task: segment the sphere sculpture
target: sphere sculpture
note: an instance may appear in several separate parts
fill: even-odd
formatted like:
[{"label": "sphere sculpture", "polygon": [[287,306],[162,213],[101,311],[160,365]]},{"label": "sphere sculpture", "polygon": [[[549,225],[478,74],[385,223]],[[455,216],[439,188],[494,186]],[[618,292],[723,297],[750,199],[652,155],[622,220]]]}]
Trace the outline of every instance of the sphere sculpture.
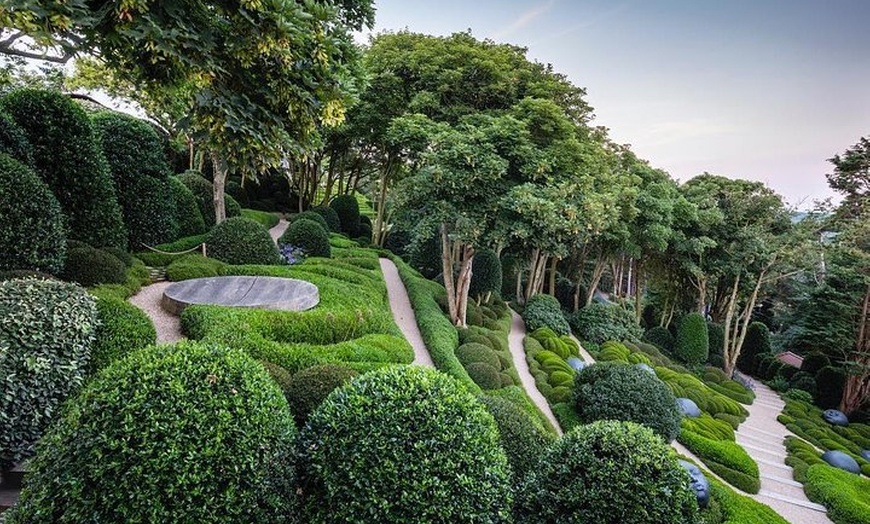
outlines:
[{"label": "sphere sculpture", "polygon": [[869,462],[870,462],[870,450],[863,450],[860,454],[861,457]]},{"label": "sphere sculpture", "polygon": [[645,363],[639,363],[635,366],[655,376],[655,372],[653,368],[649,365]]},{"label": "sphere sculpture", "polygon": [[687,471],[691,478],[690,485],[696,496],[700,508],[706,508],[710,499],[710,490],[709,483],[705,476],[697,466],[689,462],[680,459],[679,464]]},{"label": "sphere sculpture", "polygon": [[847,426],[849,422],[847,416],[839,410],[832,409],[828,409],[823,412],[823,416],[824,420],[833,425],[840,426]]},{"label": "sphere sculpture", "polygon": [[584,361],[576,357],[571,357],[566,360],[569,366],[576,371],[579,371],[585,368],[588,365]]},{"label": "sphere sculpture", "polygon": [[860,474],[861,470],[856,460],[844,452],[835,450],[831,450],[824,453],[821,458],[828,464],[834,467],[847,471],[851,473]]},{"label": "sphere sculpture", "polygon": [[683,415],[690,418],[696,418],[701,416],[701,411],[695,402],[688,398],[677,398],[676,401],[678,407]]}]

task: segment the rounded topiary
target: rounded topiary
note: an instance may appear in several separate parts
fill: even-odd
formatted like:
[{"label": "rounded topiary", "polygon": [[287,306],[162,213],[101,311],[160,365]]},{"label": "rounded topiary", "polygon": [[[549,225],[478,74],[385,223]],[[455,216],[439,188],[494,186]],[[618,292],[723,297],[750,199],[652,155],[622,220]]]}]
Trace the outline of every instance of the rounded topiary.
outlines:
[{"label": "rounded topiary", "polygon": [[46,184],[29,168],[5,154],[0,153],[0,270],[24,269],[52,273],[57,273],[62,269],[66,250],[66,233],[63,216],[59,203]]},{"label": "rounded topiary", "polygon": [[493,349],[484,344],[472,342],[468,342],[458,347],[455,352],[457,359],[465,366],[477,362],[485,363],[497,369],[500,369],[500,362],[498,356]]},{"label": "rounded topiary", "polygon": [[170,188],[173,194],[174,208],[173,208],[175,220],[178,226],[178,235],[180,238],[202,234],[206,232],[206,226],[195,196],[181,180],[174,176],[169,177]]},{"label": "rounded topiary", "polygon": [[102,250],[116,257],[128,268],[132,267],[134,263],[134,257],[128,252],[120,248],[114,247],[107,247]]},{"label": "rounded topiary", "polygon": [[295,418],[300,426],[304,425],[310,415],[332,391],[346,383],[359,374],[355,370],[344,365],[338,364],[323,364],[303,369],[292,375],[285,389],[286,394]]},{"label": "rounded topiary", "polygon": [[425,522],[492,523],[508,521],[511,502],[510,469],[505,454],[500,445],[496,423],[485,407],[452,378],[435,370],[414,366],[391,366],[362,375],[331,394],[311,416],[300,437],[301,463],[305,478],[300,490],[304,499],[307,522],[367,522],[390,523]]},{"label": "rounded topiary", "polygon": [[634,422],[648,426],[670,443],[679,434],[681,417],[674,395],[667,385],[655,376],[636,366],[616,363],[599,363],[587,367],[578,372],[574,379],[573,392],[573,401],[580,419],[587,423],[599,420],[618,420]]},{"label": "rounded topiary", "polygon": [[32,149],[23,130],[15,122],[5,111],[0,110],[0,153],[4,153],[16,160],[29,167],[33,167],[33,162]]},{"label": "rounded topiary", "polygon": [[329,205],[338,215],[341,226],[341,232],[352,238],[357,236],[357,231],[360,224],[360,218],[359,205],[357,199],[352,195],[339,195],[332,199]]},{"label": "rounded topiary", "polygon": [[183,342],[176,345],[150,347],[134,353],[103,370],[67,407],[64,416],[42,440],[36,457],[30,464],[27,486],[7,519],[8,524],[54,523],[56,514],[71,522],[196,522],[209,523],[228,522],[273,523],[292,522],[294,497],[292,453],[296,431],[286,400],[260,364],[242,351]]},{"label": "rounded topiary", "polygon": [[533,331],[543,327],[548,327],[558,334],[566,334],[570,332],[570,328],[562,313],[560,305],[557,299],[551,295],[541,294],[537,294],[528,299],[522,316],[528,331]]},{"label": "rounded topiary", "polygon": [[178,224],[175,218],[173,192],[168,180],[170,169],[165,155],[162,141],[152,126],[142,120],[116,112],[102,111],[91,116],[98,138],[116,188],[128,234],[128,245],[133,249],[140,249],[143,244],[152,246],[172,241],[178,236]]},{"label": "rounded topiary", "polygon": [[689,477],[680,465],[673,451],[647,428],[630,422],[600,421],[573,429],[551,447],[543,456],[538,466],[529,473],[517,493],[517,521],[530,524],[571,523],[621,524],[626,523],[662,524],[693,524],[698,522],[698,506],[695,495],[689,486]]},{"label": "rounded topiary", "polygon": [[[216,219],[214,205],[214,187],[211,181],[207,180],[200,171],[190,170],[176,176],[191,192],[194,196],[201,215],[205,223],[206,229],[212,228],[216,223]],[[224,201],[226,218],[231,218],[241,215],[241,208],[231,196],[224,194]]]},{"label": "rounded topiary", "polygon": [[60,276],[65,280],[77,283],[88,288],[100,284],[120,284],[126,281],[127,269],[123,262],[109,252],[90,247],[75,247],[67,251],[65,264]]},{"label": "rounded topiary", "polygon": [[570,325],[580,339],[599,345],[611,340],[635,342],[641,338],[643,330],[637,323],[633,313],[614,303],[593,303],[581,309],[574,314],[569,316]]},{"label": "rounded topiary", "polygon": [[339,233],[341,232],[341,222],[339,217],[335,210],[328,206],[317,206],[309,209],[309,211],[316,213],[323,217],[326,222],[328,231]]},{"label": "rounded topiary", "polygon": [[478,397],[493,417],[498,427],[501,445],[505,451],[513,473],[514,483],[518,484],[526,475],[538,465],[541,457],[551,443],[556,440],[555,436],[542,430],[538,424],[524,411],[513,402],[504,398],[482,395]]},{"label": "rounded topiary", "polygon": [[260,363],[285,395],[289,402],[290,397],[286,394],[291,382],[292,375],[288,370],[283,367],[268,361],[260,360]]},{"label": "rounded topiary", "polygon": [[669,353],[673,351],[675,341],[674,337],[667,328],[660,326],[655,326],[646,331],[643,336],[643,340]]},{"label": "rounded topiary", "polygon": [[100,324],[96,331],[95,339],[93,343],[89,368],[91,375],[131,352],[152,345],[156,344],[156,331],[154,325],[148,316],[140,309],[125,300],[111,296],[98,296],[96,302]]},{"label": "rounded topiary", "polygon": [[707,325],[708,329],[709,353],[707,361],[710,365],[718,367],[724,367],[724,327],[718,323],[708,322]]},{"label": "rounded topiary", "polygon": [[469,290],[469,296],[475,297],[489,293],[497,293],[501,291],[502,285],[502,266],[499,257],[493,250],[487,249],[476,251],[472,261],[472,277]]},{"label": "rounded topiary", "polygon": [[470,378],[483,390],[493,390],[501,388],[502,383],[499,371],[499,367],[482,362],[473,362],[465,366],[467,372]]},{"label": "rounded topiary", "polygon": [[27,278],[0,282],[0,396],[0,469],[31,455],[35,443],[55,417],[62,403],[83,384],[98,321],[94,299],[78,286],[60,281]]},{"label": "rounded topiary", "polygon": [[266,229],[254,220],[242,217],[235,217],[228,219],[214,227],[206,236],[205,241],[208,256],[232,265],[255,264],[261,264],[265,265],[278,264],[280,259],[277,247]]},{"label": "rounded topiary", "polygon": [[371,225],[363,223],[361,223],[357,229],[354,239],[358,241],[362,240],[364,241],[359,243],[362,245],[366,245],[371,243],[373,236],[373,230]]},{"label": "rounded topiary", "polygon": [[288,222],[293,223],[298,220],[307,219],[316,222],[328,232],[329,228],[328,224],[324,217],[320,214],[310,210],[306,211],[292,215],[288,218]]},{"label": "rounded topiary", "polygon": [[682,361],[690,365],[697,365],[706,361],[709,355],[709,340],[706,320],[700,313],[689,313],[683,317],[678,327],[675,345],[675,356]]},{"label": "rounded topiary", "polygon": [[300,219],[291,224],[278,240],[279,245],[288,245],[301,248],[305,256],[312,257],[320,257],[329,258],[331,255],[331,247],[329,241],[329,233],[319,223],[306,219]]},{"label": "rounded topiary", "polygon": [[58,92],[25,89],[11,92],[3,98],[0,104],[23,130],[32,147],[34,169],[56,196],[68,220],[69,236],[97,247],[111,246],[126,247],[127,236],[117,195],[104,157],[90,121],[83,109],[66,96]]},{"label": "rounded topiary", "polygon": [[814,375],[823,368],[832,364],[830,360],[825,354],[818,352],[811,352],[803,359],[800,371]]},{"label": "rounded topiary", "polygon": [[737,368],[746,373],[750,373],[755,367],[758,356],[762,354],[766,354],[771,352],[770,329],[762,322],[755,321],[750,324],[747,330],[737,361]]}]

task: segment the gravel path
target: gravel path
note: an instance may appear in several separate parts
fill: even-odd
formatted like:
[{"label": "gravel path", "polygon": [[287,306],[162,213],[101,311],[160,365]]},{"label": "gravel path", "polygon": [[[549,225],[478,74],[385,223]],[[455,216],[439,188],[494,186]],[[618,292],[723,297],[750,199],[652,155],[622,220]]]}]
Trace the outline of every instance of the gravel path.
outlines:
[{"label": "gravel path", "polygon": [[143,288],[135,295],[129,299],[130,302],[144,311],[153,322],[157,332],[157,343],[169,343],[176,342],[185,338],[181,332],[180,318],[164,310],[161,305],[164,290],[172,283],[170,282],[157,282]]},{"label": "gravel path", "polygon": [[414,364],[430,367],[434,367],[434,364],[422,338],[406,289],[399,276],[397,268],[391,260],[384,258],[380,258],[380,264],[387,287],[388,297],[394,320],[414,350],[415,355]]},{"label": "gravel path", "polygon": [[521,380],[522,386],[527,394],[539,409],[544,413],[555,429],[558,435],[563,435],[561,427],[554,415],[546,399],[537,388],[535,382],[534,378],[530,372],[523,343],[526,332],[525,325],[522,317],[511,309],[512,320],[511,329],[509,335],[509,346],[515,367]]},{"label": "gravel path", "polygon": [[286,230],[289,226],[289,222],[281,218],[276,226],[272,227],[269,231],[271,237],[276,243],[281,236]]}]

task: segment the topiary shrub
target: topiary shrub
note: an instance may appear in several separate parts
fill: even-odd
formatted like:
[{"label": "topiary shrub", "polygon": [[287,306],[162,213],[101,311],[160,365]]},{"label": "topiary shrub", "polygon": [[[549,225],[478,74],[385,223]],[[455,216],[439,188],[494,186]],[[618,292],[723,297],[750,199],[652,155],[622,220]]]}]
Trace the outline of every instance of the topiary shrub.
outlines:
[{"label": "topiary shrub", "polygon": [[465,366],[467,372],[470,378],[483,390],[493,390],[501,388],[502,384],[499,368],[483,362],[473,362]]},{"label": "topiary shrub", "polygon": [[107,247],[102,250],[114,256],[124,264],[128,269],[134,265],[134,257],[129,253],[125,250],[115,247]]},{"label": "topiary shrub", "polygon": [[127,269],[123,262],[109,252],[89,247],[76,247],[68,250],[64,267],[60,275],[65,280],[77,283],[85,287],[90,287],[99,284],[120,284],[125,282],[127,277]]},{"label": "topiary shrub", "polygon": [[[211,181],[207,180],[200,171],[189,170],[176,176],[191,192],[194,196],[207,230],[214,227],[216,223],[214,204],[214,187]],[[241,206],[233,199],[228,195],[224,195],[224,199],[226,218],[233,218],[241,215]]]},{"label": "topiary shrub", "polygon": [[279,246],[290,245],[296,247],[301,248],[305,256],[312,257],[323,257],[327,258],[331,257],[331,247],[329,241],[329,233],[319,224],[307,219],[302,219],[293,222],[281,236],[278,241]]},{"label": "topiary shrub", "polygon": [[498,257],[494,251],[490,249],[481,249],[475,254],[472,263],[472,277],[469,290],[469,296],[476,297],[490,293],[499,293],[502,287],[502,266]]},{"label": "topiary shrub", "polygon": [[675,341],[674,337],[666,327],[656,326],[646,331],[643,336],[643,340],[658,347],[660,349],[670,353],[673,351]]},{"label": "topiary shrub", "polygon": [[280,263],[278,250],[267,230],[255,221],[244,217],[235,217],[228,219],[214,227],[206,236],[205,241],[208,256],[232,265],[255,264],[270,265]]},{"label": "topiary shrub", "polygon": [[80,286],[53,280],[31,279],[16,279],[0,282],[0,401],[0,470],[33,454],[34,444],[54,419],[61,405],[83,382],[98,320],[94,300]]},{"label": "topiary shrub", "polygon": [[33,149],[33,163],[35,171],[51,189],[67,218],[70,238],[81,240],[95,247],[114,246],[125,248],[127,237],[115,189],[104,157],[101,151],[91,123],[83,109],[66,96],[58,92],[25,89],[11,92],[3,98],[0,104],[23,130]]},{"label": "topiary shrub", "polygon": [[130,352],[152,345],[156,344],[156,330],[151,320],[142,310],[128,302],[119,298],[110,296],[97,296],[96,301],[98,316],[100,321],[92,348],[91,357],[89,365],[89,374],[94,374]]},{"label": "topiary shrub", "polygon": [[346,383],[358,375],[354,369],[340,364],[324,364],[303,369],[292,375],[285,389],[286,395],[295,419],[301,427],[306,423],[310,415],[332,391]]},{"label": "topiary shrub", "polygon": [[834,409],[838,408],[842,395],[846,376],[844,371],[840,368],[832,366],[827,366],[818,371],[815,377],[816,386],[815,403],[823,409]]},{"label": "topiary shrub", "polygon": [[459,346],[456,350],[456,356],[463,365],[467,367],[470,364],[479,362],[487,364],[499,370],[501,369],[500,362],[498,356],[494,350],[486,345],[474,342],[469,342]]},{"label": "topiary shrub", "polygon": [[390,523],[426,522],[489,523],[504,522],[509,519],[511,502],[510,471],[505,453],[500,446],[497,426],[486,408],[452,378],[437,371],[414,366],[392,366],[362,375],[331,394],[311,416],[300,437],[301,463],[304,479],[300,489],[305,505],[307,522],[367,522]]},{"label": "topiary shrub", "polygon": [[557,300],[553,296],[544,294],[537,294],[528,299],[523,312],[523,319],[526,324],[527,331],[534,331],[542,327],[547,327],[551,329],[556,333],[562,335],[570,332],[570,328],[562,313],[561,308]]},{"label": "topiary shrub", "polygon": [[0,270],[24,269],[57,274],[62,269],[66,250],[66,234],[63,215],[59,203],[46,184],[29,168],[5,154],[0,153]]},{"label": "topiary shrub", "polygon": [[744,372],[749,373],[754,369],[758,355],[769,353],[771,352],[770,332],[767,326],[759,321],[750,323],[737,360],[737,368]]},{"label": "topiary shrub", "polygon": [[545,453],[538,466],[529,473],[517,493],[516,521],[530,524],[545,523],[585,523],[608,524],[636,523],[653,524],[698,523],[696,497],[689,487],[688,476],[679,464],[673,451],[649,429],[630,422],[602,421],[572,429]]},{"label": "topiary shrub", "polygon": [[32,148],[24,132],[12,118],[4,111],[0,109],[0,153],[4,153],[13,159],[18,161],[27,166],[32,168],[33,164]]},{"label": "topiary shrub", "polygon": [[707,359],[707,363],[712,366],[720,367],[724,367],[724,327],[720,324],[711,322],[707,322],[709,346],[709,354]]},{"label": "topiary shrub", "polygon": [[103,153],[107,161],[121,207],[128,235],[128,245],[137,250],[143,244],[151,246],[175,240],[178,236],[178,224],[175,218],[173,192],[168,180],[170,172],[161,139],[150,124],[142,120],[117,112],[101,111],[91,117]]},{"label": "topiary shrub", "polygon": [[609,340],[624,341],[636,341],[640,339],[643,333],[642,328],[636,323],[634,314],[617,304],[609,303],[594,303],[581,309],[574,314],[569,316],[569,320],[571,327],[580,339],[597,344],[601,344]]},{"label": "topiary shrub", "polygon": [[499,431],[500,441],[512,470],[515,485],[519,484],[526,474],[536,468],[547,447],[555,441],[555,436],[542,430],[529,414],[514,403],[506,398],[483,395],[477,397],[494,418]]},{"label": "topiary shrub", "polygon": [[329,233],[329,227],[326,220],[322,215],[310,210],[292,215],[288,218],[288,222],[293,223],[299,220],[306,219],[318,223],[325,230]]},{"label": "topiary shrub", "polygon": [[259,360],[260,364],[262,365],[269,375],[282,391],[289,402],[290,398],[287,393],[287,391],[291,383],[292,375],[286,368],[265,360]]},{"label": "topiary shrub", "polygon": [[358,202],[353,195],[339,195],[332,199],[329,205],[337,214],[341,225],[341,232],[352,238],[357,236],[357,232],[360,224],[360,215]]},{"label": "topiary shrub", "polygon": [[205,233],[207,228],[195,196],[181,180],[174,176],[168,178],[174,201],[174,217],[178,227],[178,238],[181,238],[198,235]]},{"label": "topiary shrub", "polygon": [[702,315],[698,313],[689,313],[683,317],[678,327],[675,345],[675,356],[686,364],[693,365],[697,365],[706,361],[709,355],[709,339],[706,321]]},{"label": "topiary shrub", "polygon": [[831,365],[831,361],[825,354],[818,352],[811,352],[803,360],[800,370],[809,374],[814,375],[823,368]]},{"label": "topiary shrub", "polygon": [[309,211],[319,214],[325,221],[327,226],[327,230],[330,232],[341,233],[341,222],[339,217],[335,210],[328,206],[316,206],[309,209]]},{"label": "topiary shrub", "polygon": [[373,230],[371,225],[365,223],[361,223],[358,228],[355,235],[354,239],[362,245],[370,245],[373,237]]},{"label": "topiary shrub", "polygon": [[599,420],[620,420],[634,422],[648,426],[670,443],[679,434],[681,417],[674,395],[666,384],[653,375],[636,366],[613,363],[599,363],[587,367],[577,373],[574,380],[573,391],[573,400],[580,419],[587,423]]},{"label": "topiary shrub", "polygon": [[27,485],[6,521],[10,524],[54,523],[56,514],[71,522],[201,522],[206,523],[229,522],[276,523],[292,522],[294,494],[292,452],[296,431],[284,397],[260,364],[242,351],[184,342],[173,346],[157,346],[135,352],[102,371],[67,408],[63,417],[41,443],[37,457],[31,462]]}]

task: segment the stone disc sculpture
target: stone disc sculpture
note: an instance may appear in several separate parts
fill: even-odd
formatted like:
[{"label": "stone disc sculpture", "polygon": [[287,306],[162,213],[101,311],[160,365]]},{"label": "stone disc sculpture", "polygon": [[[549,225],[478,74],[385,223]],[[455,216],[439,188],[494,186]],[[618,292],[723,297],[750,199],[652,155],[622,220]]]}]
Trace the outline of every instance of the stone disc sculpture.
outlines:
[{"label": "stone disc sculpture", "polygon": [[172,313],[178,314],[189,305],[217,305],[298,311],[302,311],[315,307],[319,302],[319,294],[316,286],[308,282],[294,279],[262,276],[229,276],[193,279],[174,283],[165,289],[162,301],[163,308]]},{"label": "stone disc sculpture", "polygon": [[849,422],[847,416],[839,410],[832,409],[828,409],[823,412],[823,416],[824,420],[833,425],[842,426],[847,426]]},{"label": "stone disc sculpture", "polygon": [[851,473],[860,474],[861,470],[856,460],[844,452],[836,450],[826,451],[821,457],[823,461],[834,467],[847,471]]},{"label": "stone disc sculpture", "polygon": [[861,457],[865,460],[869,462],[870,462],[870,450],[863,450],[860,454]]},{"label": "stone disc sculpture", "polygon": [[697,501],[700,508],[706,508],[709,502],[710,496],[710,492],[709,483],[705,476],[698,467],[691,463],[683,460],[679,460],[680,465],[688,472],[691,478],[690,486],[696,495]]},{"label": "stone disc sculpture", "polygon": [[678,407],[683,415],[692,418],[696,418],[701,416],[701,411],[695,402],[688,398],[677,398],[676,401]]}]

